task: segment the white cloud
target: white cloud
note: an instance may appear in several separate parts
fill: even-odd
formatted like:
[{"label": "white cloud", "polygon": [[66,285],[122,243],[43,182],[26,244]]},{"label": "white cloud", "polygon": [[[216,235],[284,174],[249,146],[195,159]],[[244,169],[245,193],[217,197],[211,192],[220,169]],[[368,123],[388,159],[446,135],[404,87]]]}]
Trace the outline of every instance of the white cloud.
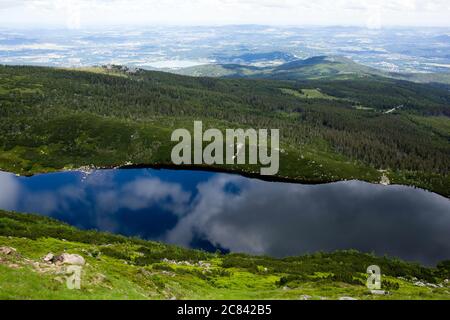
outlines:
[{"label": "white cloud", "polygon": [[[450,248],[448,228],[450,220],[448,199],[423,190],[400,186],[384,186],[352,181],[313,186],[264,182],[235,175],[217,174],[192,186],[183,185],[183,174],[178,181],[167,181],[151,174],[142,176],[142,172],[121,177],[121,170],[95,171],[85,179],[77,180],[70,179],[62,186],[45,189],[47,178],[37,184],[41,178],[18,178],[11,174],[0,172],[0,208],[28,212],[37,212],[59,218],[84,228],[92,228],[161,240],[188,246],[196,239],[208,240],[211,244],[234,251],[278,256],[295,255],[311,252],[353,248],[366,252],[373,251],[380,255],[387,254],[413,261],[421,261],[431,264],[447,258]],[[81,178],[78,173],[63,173],[68,177],[76,175]],[[34,179],[34,189],[26,185]]]},{"label": "white cloud", "polygon": [[[387,254],[413,261],[422,261],[431,264],[448,256],[450,245],[447,228],[450,222],[449,204],[446,198],[422,190],[399,186],[386,187],[355,181],[344,182],[315,186],[276,183],[272,184],[256,180],[251,180],[236,176],[218,174],[208,181],[198,185],[198,193],[191,211],[180,219],[175,227],[167,233],[165,240],[174,243],[189,246],[195,238],[203,238],[216,246],[238,252],[279,256],[299,255],[307,252],[332,251],[348,248],[352,248],[365,252],[373,251],[380,255]],[[236,187],[239,192],[228,192],[230,184]]]},{"label": "white cloud", "polygon": [[0,172],[0,208],[7,210],[13,210],[17,203],[20,190],[20,186],[13,175],[5,172]]},{"label": "white cloud", "polygon": [[373,27],[389,25],[426,25],[450,26],[450,5],[448,1],[440,0],[327,0],[205,0],[104,0],[43,0],[11,1],[0,1],[0,21],[2,26],[25,24],[39,26],[65,26],[71,29],[93,26],[124,25],[187,25],[238,24],[251,23],[277,25],[358,25]]},{"label": "white cloud", "polygon": [[162,206],[166,206],[168,210],[180,215],[184,214],[186,210],[186,206],[190,198],[190,193],[184,191],[180,184],[164,182],[157,178],[147,178],[145,179],[139,179],[125,185],[120,193],[120,203],[122,207],[128,208],[134,210],[143,209],[148,207],[152,204],[160,203]]}]

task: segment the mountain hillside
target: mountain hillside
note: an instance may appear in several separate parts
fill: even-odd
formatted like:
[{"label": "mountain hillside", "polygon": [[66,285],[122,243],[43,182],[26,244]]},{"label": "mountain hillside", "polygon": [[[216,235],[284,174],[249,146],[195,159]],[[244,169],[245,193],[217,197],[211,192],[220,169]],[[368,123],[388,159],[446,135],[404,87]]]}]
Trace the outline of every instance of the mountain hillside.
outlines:
[{"label": "mountain hillside", "polygon": [[[46,217],[0,211],[0,299],[299,299],[303,300],[340,299],[450,299],[450,288],[447,280],[450,276],[450,261],[440,262],[436,267],[426,267],[392,258],[380,257],[351,250],[331,253],[321,253],[280,259],[242,254],[214,254],[133,238],[93,231],[83,231]],[[366,268],[374,264],[380,266],[382,273],[382,289],[390,294],[373,294],[364,286],[367,278]],[[81,265],[80,290],[67,289],[67,268],[72,262]]]},{"label": "mountain hillside", "polygon": [[301,60],[297,60],[285,63],[278,66],[257,67],[246,64],[218,64],[204,65],[174,70],[167,69],[166,71],[184,75],[195,76],[224,77],[237,77],[285,80],[300,80],[331,79],[336,80],[381,77],[404,80],[421,83],[433,83],[450,84],[450,73],[399,73],[387,72],[359,64],[347,58],[340,56],[317,56]]},{"label": "mountain hillside", "polygon": [[[193,77],[115,66],[108,66],[77,70],[18,66],[0,66],[0,169],[24,175],[60,170],[75,169],[83,166],[111,168],[127,164],[155,166],[172,165],[170,157],[174,144],[170,139],[172,132],[180,127],[192,130],[194,120],[202,120],[205,128],[253,128],[280,129],[280,169],[276,178],[307,183],[319,183],[355,179],[377,183],[389,179],[390,183],[412,185],[437,192],[446,196],[450,195],[449,160],[450,148],[448,124],[450,113],[450,92],[444,88],[384,78],[365,77],[360,79],[285,81],[246,79],[225,79]],[[258,165],[214,165],[214,169],[238,172],[252,175],[261,170]],[[341,62],[329,62],[330,67],[337,69]],[[295,71],[299,65],[290,65]]]}]

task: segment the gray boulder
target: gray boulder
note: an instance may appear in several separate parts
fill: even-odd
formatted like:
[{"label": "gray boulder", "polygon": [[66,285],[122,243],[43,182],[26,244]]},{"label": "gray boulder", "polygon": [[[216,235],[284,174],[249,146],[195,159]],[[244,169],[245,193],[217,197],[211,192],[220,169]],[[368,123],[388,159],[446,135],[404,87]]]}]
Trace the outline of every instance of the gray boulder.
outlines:
[{"label": "gray boulder", "polygon": [[81,266],[85,264],[85,259],[81,256],[77,254],[72,254],[64,253],[54,259],[58,262],[62,264],[76,265],[80,265]]}]

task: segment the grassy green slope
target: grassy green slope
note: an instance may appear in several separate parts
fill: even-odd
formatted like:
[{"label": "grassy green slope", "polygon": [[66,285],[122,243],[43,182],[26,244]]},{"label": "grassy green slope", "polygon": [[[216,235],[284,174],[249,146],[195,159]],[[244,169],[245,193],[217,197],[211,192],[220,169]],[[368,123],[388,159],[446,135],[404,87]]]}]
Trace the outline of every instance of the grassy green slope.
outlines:
[{"label": "grassy green slope", "polygon": [[[193,78],[158,72],[139,71],[133,74],[96,68],[87,71],[61,70],[48,68],[0,66],[0,169],[22,174],[29,174],[94,165],[98,167],[120,166],[126,163],[155,165],[170,164],[171,132],[178,127],[192,129],[194,120],[203,120],[205,128],[280,128],[282,148],[279,177],[314,183],[351,179],[379,182],[384,172],[392,182],[418,186],[450,196],[449,160],[450,148],[448,127],[439,123],[448,121],[450,96],[447,90],[408,82],[385,79],[370,79],[331,81],[325,80],[297,82],[233,79]],[[254,166],[221,167],[251,173],[259,172],[259,168]],[[388,110],[399,105],[405,105],[402,109],[386,114]]]},{"label": "grassy green slope", "polygon": [[[149,241],[93,231],[83,231],[45,217],[0,211],[0,246],[12,247],[18,251],[7,255],[0,253],[0,299],[220,299],[303,299],[337,299],[348,296],[358,299],[450,299],[450,289],[444,280],[450,276],[450,262],[441,262],[435,269],[395,259],[350,251],[323,253],[281,259],[241,254],[213,254]],[[64,252],[82,255],[87,263],[83,268],[81,290],[70,290],[66,288],[64,275],[55,265],[44,262],[42,258],[49,252],[60,254]],[[390,291],[390,295],[371,295],[365,286],[365,271],[368,265],[380,265],[383,275],[383,289]],[[425,286],[414,285],[418,281],[424,282]]]}]

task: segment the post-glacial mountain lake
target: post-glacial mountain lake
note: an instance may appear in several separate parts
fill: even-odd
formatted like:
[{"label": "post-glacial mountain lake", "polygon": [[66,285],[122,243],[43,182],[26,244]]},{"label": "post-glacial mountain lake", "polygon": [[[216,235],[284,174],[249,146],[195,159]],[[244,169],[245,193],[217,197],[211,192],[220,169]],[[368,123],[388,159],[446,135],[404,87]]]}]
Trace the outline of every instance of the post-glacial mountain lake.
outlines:
[{"label": "post-glacial mountain lake", "polygon": [[434,193],[406,186],[384,186],[352,181],[315,185],[266,182],[230,174],[185,170],[127,169],[123,170],[102,170],[86,173],[74,171],[36,175],[32,177],[18,177],[10,173],[0,172],[0,208],[20,212],[36,213],[56,218],[83,229],[94,229],[203,249],[264,254],[280,257],[343,249],[355,249],[380,255],[387,255],[431,265],[450,258],[450,200]]}]

